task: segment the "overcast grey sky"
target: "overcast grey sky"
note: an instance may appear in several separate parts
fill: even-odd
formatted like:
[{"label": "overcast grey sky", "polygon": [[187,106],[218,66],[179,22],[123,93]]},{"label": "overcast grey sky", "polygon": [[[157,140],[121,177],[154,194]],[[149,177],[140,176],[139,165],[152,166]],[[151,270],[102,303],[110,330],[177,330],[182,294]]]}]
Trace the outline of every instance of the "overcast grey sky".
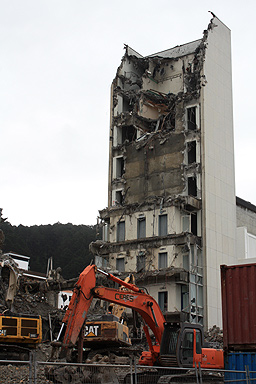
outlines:
[{"label": "overcast grey sky", "polygon": [[123,43],[128,44],[144,56],[201,38],[211,18],[210,9],[232,30],[234,122],[235,133],[236,195],[256,205],[255,145],[256,141],[255,112],[255,91],[256,87],[255,64],[255,28],[256,2],[251,0],[245,2],[228,0],[214,1],[203,0],[178,2],[169,0],[132,0],[125,2],[118,0],[17,0],[0,0],[0,105],[1,173],[1,191],[0,206],[4,209],[3,213],[13,225],[53,224],[57,222],[79,224],[95,224],[98,210],[107,206],[108,145],[110,86],[123,55]]}]

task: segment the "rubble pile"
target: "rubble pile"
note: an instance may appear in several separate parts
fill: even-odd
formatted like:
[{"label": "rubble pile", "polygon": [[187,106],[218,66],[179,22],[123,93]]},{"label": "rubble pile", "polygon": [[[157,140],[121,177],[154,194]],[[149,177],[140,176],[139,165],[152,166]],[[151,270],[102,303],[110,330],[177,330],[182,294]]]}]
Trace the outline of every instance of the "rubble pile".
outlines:
[{"label": "rubble pile", "polygon": [[[29,383],[29,366],[27,365],[15,365],[9,364],[7,365],[1,365],[1,367],[0,384],[25,384]],[[37,384],[52,384],[52,381],[46,379],[43,369],[39,369],[37,373]]]},{"label": "rubble pile", "polygon": [[221,349],[223,348],[223,332],[220,328],[215,325],[207,331],[205,333],[205,341],[210,343],[215,347]]},{"label": "rubble pile", "polygon": [[[74,366],[63,366],[56,368],[50,367],[45,369],[45,374],[48,379],[53,380],[50,382],[59,383],[71,383],[70,379],[72,376],[72,384],[90,383],[113,384],[119,384],[124,377],[129,373],[129,370],[125,370],[122,366],[122,368],[104,367],[100,367],[97,365],[84,368],[78,368]],[[49,381],[46,382],[49,383]]]}]

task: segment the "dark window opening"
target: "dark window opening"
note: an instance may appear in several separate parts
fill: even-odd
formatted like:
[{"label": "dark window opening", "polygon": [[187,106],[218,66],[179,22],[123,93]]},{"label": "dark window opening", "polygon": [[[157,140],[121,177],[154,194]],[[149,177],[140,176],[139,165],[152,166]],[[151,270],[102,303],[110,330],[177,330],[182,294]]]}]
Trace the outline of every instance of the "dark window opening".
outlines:
[{"label": "dark window opening", "polygon": [[191,217],[191,231],[196,237],[197,235],[197,216],[196,212],[194,215],[192,212]]},{"label": "dark window opening", "polygon": [[146,236],[146,219],[144,216],[143,218],[139,218],[137,221],[137,237],[138,239],[143,238],[147,237]]},{"label": "dark window opening", "polygon": [[188,164],[192,164],[192,163],[196,162],[196,141],[192,141],[188,143]]},{"label": "dark window opening", "polygon": [[122,205],[123,203],[123,196],[122,191],[116,191],[115,196],[115,205],[116,203]]},{"label": "dark window opening", "polygon": [[162,292],[158,292],[158,303],[160,308],[163,313],[166,312],[167,312],[168,308],[168,292],[166,291]]},{"label": "dark window opening", "polygon": [[190,195],[196,197],[197,195],[197,188],[196,177],[188,177],[188,195]]},{"label": "dark window opening", "polygon": [[125,223],[124,221],[117,223],[117,242],[124,241],[125,241]]},{"label": "dark window opening", "polygon": [[116,269],[121,272],[124,272],[125,270],[125,263],[124,258],[117,258],[116,261]]},{"label": "dark window opening", "polygon": [[167,268],[167,252],[162,252],[164,253],[159,253],[158,258],[158,269],[162,269]]},{"label": "dark window opening", "polygon": [[137,129],[132,126],[125,126],[123,127],[122,128],[122,144],[126,141],[131,142],[135,140],[137,135]]},{"label": "dark window opening", "polygon": [[163,119],[163,122],[160,123],[161,130],[162,128],[162,123],[164,128],[164,129],[169,130],[175,130],[175,112],[172,112]]},{"label": "dark window opening", "polygon": [[137,254],[137,258],[136,260],[137,264],[136,268],[137,266],[137,272],[139,272],[143,270],[145,270],[146,258],[144,252],[140,252],[138,256]]},{"label": "dark window opening", "polygon": [[124,172],[124,158],[122,157],[118,158],[116,158],[116,178],[121,178],[123,176]]},{"label": "dark window opening", "polygon": [[164,215],[159,215],[159,236],[166,236],[167,234],[167,216],[166,214]]},{"label": "dark window opening", "polygon": [[131,100],[125,97],[123,97],[123,112],[129,112],[133,111],[133,103],[130,101]]},{"label": "dark window opening", "polygon": [[197,127],[196,122],[196,107],[190,107],[192,108],[187,108],[187,129],[190,130],[196,130]]}]

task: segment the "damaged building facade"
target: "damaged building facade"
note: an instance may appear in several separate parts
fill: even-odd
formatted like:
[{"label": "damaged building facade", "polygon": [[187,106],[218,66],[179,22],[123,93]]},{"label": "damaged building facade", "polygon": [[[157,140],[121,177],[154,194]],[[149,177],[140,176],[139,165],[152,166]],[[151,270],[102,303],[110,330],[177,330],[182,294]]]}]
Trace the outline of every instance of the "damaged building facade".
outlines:
[{"label": "damaged building facade", "polygon": [[144,57],[126,45],[125,52],[111,88],[111,114],[109,144],[109,166],[108,207],[100,211],[100,219],[103,226],[103,240],[92,243],[92,250],[99,266],[123,272],[137,272],[136,284],[146,288],[158,302],[163,312],[170,317],[174,316],[209,327],[215,324],[221,325],[220,263],[235,264],[236,203],[235,198],[231,57],[230,30],[214,16],[201,39]]}]

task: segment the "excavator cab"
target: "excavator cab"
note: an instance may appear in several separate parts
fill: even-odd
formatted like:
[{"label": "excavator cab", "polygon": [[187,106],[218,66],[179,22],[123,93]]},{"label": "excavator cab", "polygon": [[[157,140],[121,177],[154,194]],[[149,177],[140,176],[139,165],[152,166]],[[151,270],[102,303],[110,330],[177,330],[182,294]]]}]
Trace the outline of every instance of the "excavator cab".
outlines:
[{"label": "excavator cab", "polygon": [[223,368],[224,366],[223,351],[211,348],[204,342],[204,335],[202,326],[198,324],[182,323],[184,324],[176,323],[166,323],[164,325],[164,330],[160,348],[160,361],[162,366],[174,366],[190,368],[194,367],[196,364],[200,363],[202,368]]}]

